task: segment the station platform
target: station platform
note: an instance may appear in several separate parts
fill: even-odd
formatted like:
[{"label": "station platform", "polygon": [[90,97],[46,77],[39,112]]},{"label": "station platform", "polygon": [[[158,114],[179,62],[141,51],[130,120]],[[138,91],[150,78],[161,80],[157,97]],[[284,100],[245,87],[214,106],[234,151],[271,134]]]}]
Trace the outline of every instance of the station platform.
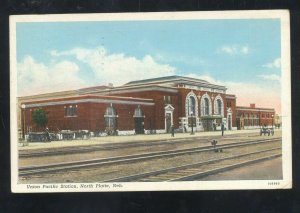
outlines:
[{"label": "station platform", "polygon": [[[196,137],[202,137],[221,136],[221,131],[214,131],[210,132],[196,132],[192,135],[191,133],[176,133],[173,138],[170,133],[156,134],[148,134],[121,136],[110,136],[96,137],[92,137],[88,139],[76,140],[65,140],[46,142],[18,142],[18,149],[21,150],[51,148],[53,148],[79,146],[91,145],[106,144],[133,142],[141,142],[165,140],[184,139]],[[224,136],[230,135],[241,134],[250,134],[254,136],[256,132],[258,137],[260,133],[259,129],[250,129],[248,130],[240,130],[224,131]],[[275,129],[275,136],[281,136],[281,129]]]}]

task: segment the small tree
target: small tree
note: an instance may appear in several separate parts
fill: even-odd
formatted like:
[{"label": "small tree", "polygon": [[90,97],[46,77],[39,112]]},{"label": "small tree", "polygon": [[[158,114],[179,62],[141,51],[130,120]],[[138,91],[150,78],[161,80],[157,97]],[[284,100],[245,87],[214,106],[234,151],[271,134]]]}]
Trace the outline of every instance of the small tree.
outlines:
[{"label": "small tree", "polygon": [[37,109],[33,111],[32,115],[32,119],[34,123],[38,126],[42,128],[45,128],[48,122],[47,114],[46,114],[45,110],[40,108],[41,109]]}]

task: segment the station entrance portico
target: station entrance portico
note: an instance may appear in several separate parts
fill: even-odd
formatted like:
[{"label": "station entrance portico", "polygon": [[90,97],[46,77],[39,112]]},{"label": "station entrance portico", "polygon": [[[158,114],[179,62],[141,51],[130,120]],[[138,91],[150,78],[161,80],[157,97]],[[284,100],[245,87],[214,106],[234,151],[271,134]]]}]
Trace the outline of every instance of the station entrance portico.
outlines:
[{"label": "station entrance portico", "polygon": [[165,108],[165,129],[166,133],[170,133],[171,129],[171,127],[173,124],[173,115],[174,107],[171,106],[173,105],[168,104]]},{"label": "station entrance portico", "polygon": [[201,121],[203,126],[203,130],[206,131],[211,131],[215,130],[213,128],[213,123],[214,119],[212,118],[201,118]]}]

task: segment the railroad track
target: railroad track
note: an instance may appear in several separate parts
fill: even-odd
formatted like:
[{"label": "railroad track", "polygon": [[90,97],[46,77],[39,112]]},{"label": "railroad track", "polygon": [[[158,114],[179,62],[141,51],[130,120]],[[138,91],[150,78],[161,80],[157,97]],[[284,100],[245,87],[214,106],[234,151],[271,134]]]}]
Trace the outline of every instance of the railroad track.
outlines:
[{"label": "railroad track", "polygon": [[[65,170],[74,170],[84,168],[114,164],[127,163],[155,159],[161,158],[178,156],[182,155],[198,153],[203,152],[212,151],[215,149],[211,146],[202,146],[204,147],[189,148],[177,150],[165,151],[154,152],[148,153],[114,157],[106,158],[102,158],[89,160],[79,161],[67,162],[56,164],[49,164],[40,166],[36,166],[24,167],[19,168],[19,176],[26,176],[35,174],[39,174],[55,172]],[[259,144],[276,142],[281,140],[281,138],[273,138],[269,139],[245,141],[219,145],[217,148],[222,149],[226,149],[238,147],[243,146],[247,146]]]},{"label": "railroad track", "polygon": [[[234,135],[230,135],[222,137],[221,136],[209,137],[204,138],[202,137],[185,138],[183,141],[183,138],[175,139],[168,139],[157,141],[137,142],[117,143],[111,144],[91,145],[87,146],[87,145],[82,146],[70,147],[65,147],[45,149],[29,150],[31,151],[25,150],[19,150],[19,158],[41,157],[57,155],[61,155],[81,153],[91,152],[98,151],[107,150],[111,150],[123,148],[128,148],[142,146],[146,147],[172,144],[172,145],[180,143],[180,144],[189,143],[209,143],[209,140],[222,138],[224,141],[229,140],[238,140],[239,133]],[[243,140],[246,141],[248,140]]]},{"label": "railroad track", "polygon": [[[137,142],[117,143],[111,144],[89,145],[80,146],[72,147],[52,148],[48,149],[40,149],[32,151],[23,150],[19,153],[19,157],[21,158],[36,157],[44,156],[59,155],[72,154],[88,152],[106,150],[110,150],[124,148],[128,148],[140,146],[152,146],[163,145],[172,144],[183,143],[182,139],[166,139],[164,140],[157,141]],[[188,138],[184,140],[188,143],[190,143],[190,141],[194,141],[199,138]],[[200,138],[203,140],[208,140],[208,138]]]},{"label": "railroad track", "polygon": [[181,166],[164,169],[145,173],[105,180],[102,182],[159,182],[182,181],[189,181],[198,180],[204,177],[222,172],[241,167],[247,165],[263,161],[272,159],[281,156],[280,148],[274,148],[270,149],[267,149],[234,156],[217,159],[210,160],[197,163],[189,164]]}]

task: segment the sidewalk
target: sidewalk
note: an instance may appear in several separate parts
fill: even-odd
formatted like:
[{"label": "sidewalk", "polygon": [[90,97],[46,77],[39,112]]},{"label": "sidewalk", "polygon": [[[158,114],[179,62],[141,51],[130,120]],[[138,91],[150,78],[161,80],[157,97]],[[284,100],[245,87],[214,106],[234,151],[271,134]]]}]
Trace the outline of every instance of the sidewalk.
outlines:
[{"label": "sidewalk", "polygon": [[[170,139],[170,140],[186,138],[200,137],[215,136],[221,136],[221,131],[215,131],[213,132],[195,132],[194,136],[189,133],[175,133],[175,137],[171,137],[170,133],[161,134],[143,135],[116,136],[93,137],[89,139],[77,140],[66,140],[47,142],[34,142],[28,143],[28,146],[21,146],[19,142],[18,146],[19,150],[37,149],[44,148],[57,148],[62,147],[81,146],[88,145],[109,144],[127,142],[155,141],[156,140],[166,140]],[[246,134],[246,133],[250,134],[257,133],[259,136],[259,129],[252,130],[244,130],[224,131],[224,136],[228,135],[239,134]],[[280,130],[275,130],[275,134],[277,132],[281,132],[281,128]]]}]

